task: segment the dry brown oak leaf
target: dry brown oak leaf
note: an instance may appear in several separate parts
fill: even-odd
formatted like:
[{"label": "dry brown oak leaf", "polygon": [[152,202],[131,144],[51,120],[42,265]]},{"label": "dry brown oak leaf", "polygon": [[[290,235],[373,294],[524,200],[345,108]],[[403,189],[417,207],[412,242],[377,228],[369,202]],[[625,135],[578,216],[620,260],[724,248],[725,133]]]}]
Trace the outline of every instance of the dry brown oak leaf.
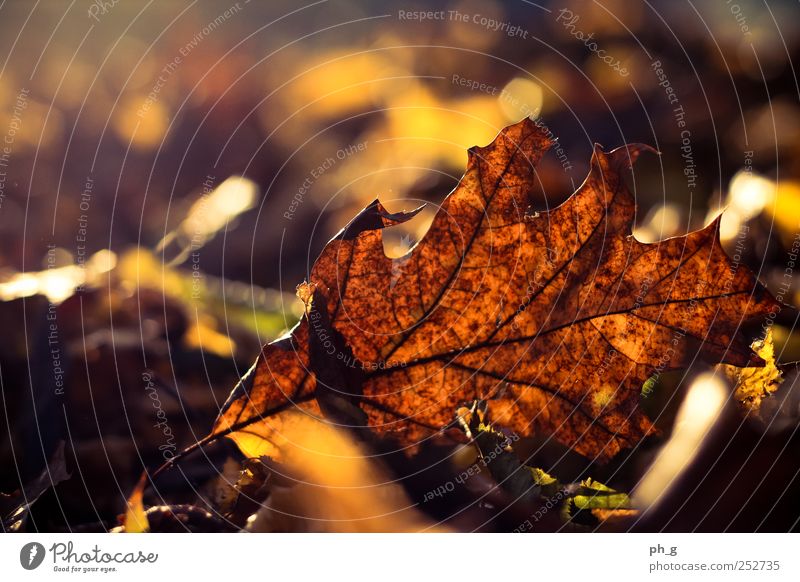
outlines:
[{"label": "dry brown oak leaf", "polygon": [[368,426],[371,431],[390,433],[403,445],[412,446],[448,426],[459,403],[487,399],[493,422],[525,435],[547,435],[585,455],[604,462],[655,429],[638,407],[642,383],[654,373],[688,366],[695,358],[741,366],[763,364],[739,329],[743,321],[778,309],[778,304],[745,266],[735,267],[719,244],[719,219],[700,231],[651,244],[640,243],[632,235],[636,201],[621,177],[646,145],[628,145],[607,153],[595,145],[588,178],[566,202],[548,211],[529,212],[537,162],[553,143],[534,121],[526,119],[501,131],[490,146],[470,148],[466,173],[441,206],[424,238],[404,258],[391,260],[383,252],[382,229],[408,219],[415,213],[390,214],[375,200],[325,247],[298,293],[306,304],[306,315],[288,335],[266,346],[250,374],[234,389],[215,424],[212,435],[229,434],[247,455],[279,455],[282,427],[292,420],[292,411]]}]

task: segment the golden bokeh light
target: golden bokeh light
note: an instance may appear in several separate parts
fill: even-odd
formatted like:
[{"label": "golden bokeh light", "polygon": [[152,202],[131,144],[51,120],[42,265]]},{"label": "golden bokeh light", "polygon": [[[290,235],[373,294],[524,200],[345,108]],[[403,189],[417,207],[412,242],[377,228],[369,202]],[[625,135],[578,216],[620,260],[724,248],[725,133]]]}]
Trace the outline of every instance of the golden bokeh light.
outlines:
[{"label": "golden bokeh light", "polygon": [[695,458],[704,440],[716,421],[729,397],[728,387],[718,374],[705,373],[693,381],[677,415],[672,435],[660,452],[642,479],[634,494],[634,501],[640,508],[648,508],[657,504],[677,482],[683,472]]}]

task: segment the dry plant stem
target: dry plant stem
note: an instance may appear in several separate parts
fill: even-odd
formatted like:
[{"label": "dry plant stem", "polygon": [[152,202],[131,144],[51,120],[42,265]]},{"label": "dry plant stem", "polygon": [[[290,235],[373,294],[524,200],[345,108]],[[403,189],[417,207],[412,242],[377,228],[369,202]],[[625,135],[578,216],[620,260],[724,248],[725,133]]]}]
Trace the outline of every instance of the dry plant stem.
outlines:
[{"label": "dry plant stem", "polygon": [[[190,454],[198,450],[207,445],[212,444],[223,437],[243,429],[250,424],[252,424],[252,420],[246,420],[231,426],[221,431],[210,434],[187,447],[171,458],[166,461],[152,472],[148,472],[146,468],[143,472],[143,475],[149,475],[150,483],[161,474],[174,466]],[[273,409],[264,413],[264,419],[281,412],[299,402],[288,402],[276,407]]]}]

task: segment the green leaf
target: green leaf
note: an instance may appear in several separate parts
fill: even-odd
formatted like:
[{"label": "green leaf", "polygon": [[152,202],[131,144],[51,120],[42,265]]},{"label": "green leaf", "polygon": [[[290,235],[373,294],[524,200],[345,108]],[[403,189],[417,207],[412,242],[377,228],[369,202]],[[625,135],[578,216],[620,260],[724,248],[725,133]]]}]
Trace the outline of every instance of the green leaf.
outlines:
[{"label": "green leaf", "polygon": [[592,509],[624,509],[632,507],[630,497],[625,493],[618,492],[601,483],[588,478],[581,483],[572,499],[573,505],[577,510]]},{"label": "green leaf", "polygon": [[541,469],[533,467],[528,467],[533,478],[535,484],[541,488],[541,496],[549,498],[556,495],[561,489],[561,484],[558,479],[550,475]]}]

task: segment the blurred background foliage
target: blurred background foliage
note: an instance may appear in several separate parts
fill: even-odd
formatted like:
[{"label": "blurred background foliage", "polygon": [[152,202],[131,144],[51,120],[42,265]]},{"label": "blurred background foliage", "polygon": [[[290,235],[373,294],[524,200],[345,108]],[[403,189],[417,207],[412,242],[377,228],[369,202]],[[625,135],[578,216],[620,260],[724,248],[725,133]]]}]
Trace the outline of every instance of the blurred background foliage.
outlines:
[{"label": "blurred background foliage", "polygon": [[[800,279],[783,275],[800,224],[800,110],[796,67],[800,29],[796,3],[740,0],[734,13],[728,3],[646,2],[569,0],[562,4],[485,0],[375,2],[339,0],[312,2],[121,2],[117,3],[5,2],[1,8],[0,133],[11,136],[0,201],[0,306],[6,330],[0,339],[3,403],[0,463],[3,467],[0,490],[11,492],[40,471],[62,439],[84,478],[66,481],[38,514],[42,528],[112,523],[143,464],[158,463],[165,434],[154,426],[153,400],[146,395],[143,371],[151,372],[179,449],[204,435],[226,395],[265,343],[289,329],[301,313],[293,292],[325,242],[376,196],[392,210],[430,204],[415,220],[387,235],[387,253],[398,257],[423,235],[438,204],[462,174],[468,146],[488,144],[500,128],[528,114],[540,118],[558,139],[561,154],[550,153],[538,168],[542,208],[561,203],[585,177],[593,143],[612,148],[627,142],[651,143],[662,155],[645,157],[631,179],[639,202],[636,237],[650,242],[703,227],[724,209],[722,239],[731,255],[738,254],[786,304],[799,303]],[[399,12],[453,10],[519,26],[522,33],[512,36],[472,21],[405,19]],[[794,315],[786,311],[772,328],[778,362],[800,360]],[[57,339],[66,372],[64,391],[54,389],[47,314],[57,305]],[[629,75],[618,75],[574,35],[581,30],[623,64]],[[659,61],[685,113],[685,129],[679,124],[653,62]],[[213,475],[212,467],[203,458],[184,468],[196,484]],[[660,421],[669,431],[679,400],[667,398],[655,408],[667,410]],[[695,186],[688,181],[684,130],[689,130]],[[570,30],[558,16],[563,7],[579,17]],[[632,470],[615,473],[619,485],[629,489]],[[544,455],[542,468],[572,460]]]}]

